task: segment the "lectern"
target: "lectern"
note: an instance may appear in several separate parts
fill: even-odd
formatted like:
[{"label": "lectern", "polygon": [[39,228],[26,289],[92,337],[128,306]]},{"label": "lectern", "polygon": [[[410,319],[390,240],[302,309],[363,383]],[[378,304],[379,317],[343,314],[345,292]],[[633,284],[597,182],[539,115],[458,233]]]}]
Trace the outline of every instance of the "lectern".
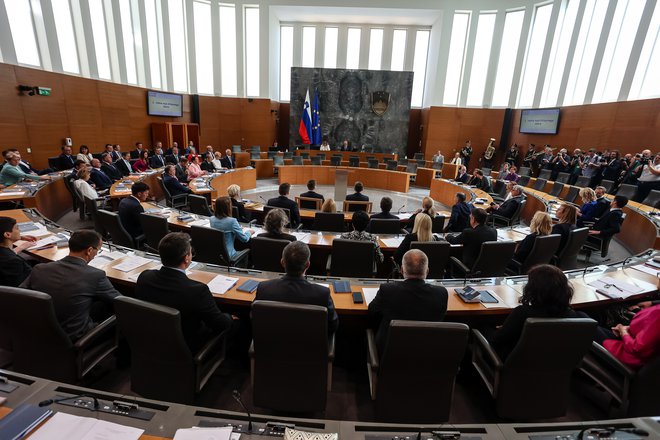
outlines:
[{"label": "lectern", "polygon": [[442,169],[441,173],[441,177],[445,179],[454,179],[456,178],[459,166],[454,164],[444,163]]},{"label": "lectern", "polygon": [[352,170],[337,168],[335,171],[335,201],[337,202],[344,201],[346,196],[347,191],[347,187],[348,175]]}]

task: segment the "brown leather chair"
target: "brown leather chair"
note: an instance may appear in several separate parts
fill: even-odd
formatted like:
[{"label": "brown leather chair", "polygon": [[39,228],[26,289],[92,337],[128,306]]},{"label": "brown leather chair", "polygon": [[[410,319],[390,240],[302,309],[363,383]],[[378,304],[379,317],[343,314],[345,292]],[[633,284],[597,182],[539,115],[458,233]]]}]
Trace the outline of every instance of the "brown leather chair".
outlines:
[{"label": "brown leather chair", "polygon": [[332,362],[334,358],[334,335],[328,336],[327,323],[327,308],[319,306],[267,301],[255,301],[252,305],[252,321],[253,341],[250,349],[251,365],[251,376],[253,388],[253,401],[255,406],[281,411],[311,413],[325,410],[327,394],[331,387],[332,375]]},{"label": "brown leather chair", "polygon": [[636,372],[622,363],[603,347],[593,341],[590,352],[585,356],[579,369],[599,385],[610,398],[610,417],[616,418],[623,417],[636,417],[651,416],[660,414],[660,356],[657,355]]},{"label": "brown leather chair", "polygon": [[373,277],[376,271],[375,262],[375,246],[373,242],[369,241],[362,241],[346,239],[334,239],[332,243],[331,255],[329,260],[328,267],[331,276],[362,277]]},{"label": "brown leather chair", "polygon": [[183,337],[180,312],[175,309],[124,296],[115,298],[114,305],[120,330],[127,340],[131,350],[131,390],[147,398],[190,404],[225,358],[226,346],[226,331],[213,337],[196,353],[191,352]]},{"label": "brown leather chair", "polygon": [[66,383],[77,383],[95,366],[113,352],[117,346],[116,317],[112,316],[95,327],[73,344],[70,339],[63,331],[58,321],[51,296],[42,292],[10,287],[0,287],[0,319],[3,323],[3,330],[8,330],[13,354],[13,369],[19,372]]},{"label": "brown leather chair", "polygon": [[477,330],[473,330],[472,363],[495,399],[497,412],[500,417],[517,420],[544,419],[560,417],[566,414],[571,376],[591,347],[597,324],[594,320],[587,318],[563,319],[537,318],[528,318],[524,326],[522,334],[517,344],[506,360],[502,361],[482,334]]},{"label": "brown leather chair", "polygon": [[251,257],[254,269],[265,271],[279,272],[283,272],[284,270],[281,264],[283,249],[291,242],[287,240],[267,238],[265,237],[255,237],[250,240]]},{"label": "brown leather chair", "polygon": [[386,343],[383,352],[379,356],[373,330],[367,330],[368,352],[367,364],[370,382],[371,397],[376,403],[376,416],[378,420],[394,423],[441,423],[448,420],[451,407],[455,378],[468,343],[469,329],[467,325],[459,323],[429,322],[391,320]]}]

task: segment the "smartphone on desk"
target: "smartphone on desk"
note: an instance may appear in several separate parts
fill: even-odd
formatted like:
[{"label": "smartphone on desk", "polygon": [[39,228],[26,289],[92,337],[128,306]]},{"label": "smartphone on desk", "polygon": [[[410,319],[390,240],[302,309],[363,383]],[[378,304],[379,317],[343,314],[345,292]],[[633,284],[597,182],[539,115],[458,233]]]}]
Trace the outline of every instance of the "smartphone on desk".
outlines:
[{"label": "smartphone on desk", "polygon": [[362,294],[362,292],[357,291],[359,292],[352,292],[353,299],[353,303],[356,304],[363,304],[364,302]]}]

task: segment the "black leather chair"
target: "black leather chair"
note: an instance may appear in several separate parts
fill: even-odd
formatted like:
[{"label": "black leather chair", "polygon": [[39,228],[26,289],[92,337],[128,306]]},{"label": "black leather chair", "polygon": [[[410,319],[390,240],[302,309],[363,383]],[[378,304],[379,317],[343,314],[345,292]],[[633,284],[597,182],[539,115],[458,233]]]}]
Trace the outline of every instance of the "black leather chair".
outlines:
[{"label": "black leather chair", "polygon": [[404,234],[407,232],[401,229],[401,223],[399,219],[381,219],[375,218],[370,220],[368,227],[369,233],[380,234]]},{"label": "black leather chair", "polygon": [[244,249],[236,252],[233,258],[230,258],[228,252],[225,242],[225,232],[208,227],[192,225],[190,228],[191,242],[193,248],[195,252],[195,260],[201,262],[226,266],[241,267],[247,267],[249,253],[250,249]]},{"label": "black leather chair", "polygon": [[440,279],[444,277],[446,267],[449,261],[451,252],[451,245],[445,241],[437,241],[423,242],[416,241],[411,242],[410,249],[418,249],[425,253],[429,262],[429,272],[426,278],[433,279]]},{"label": "black leather chair", "polygon": [[48,168],[49,168],[55,171],[62,171],[59,169],[60,159],[59,161],[59,156],[54,156],[56,157],[48,157]]},{"label": "black leather chair", "polygon": [[310,159],[310,154],[309,152],[305,152],[301,151],[300,154],[300,156],[304,159],[302,160]]},{"label": "black leather chair", "polygon": [[434,234],[437,233],[439,234],[444,232],[446,217],[442,215],[436,215],[432,220],[432,231]]},{"label": "black leather chair", "polygon": [[146,213],[140,213],[140,220],[145,237],[144,244],[148,251],[157,253],[160,240],[169,233],[168,222],[168,218],[158,215],[154,215]]},{"label": "black leather chair", "polygon": [[318,156],[311,156],[311,165],[321,165],[322,163],[322,158],[317,155]]},{"label": "black leather chair", "polygon": [[336,213],[316,212],[312,229],[317,231],[340,232],[344,232],[345,225],[343,213]]},{"label": "black leather chair", "polygon": [[493,185],[492,192],[488,194],[490,195],[494,198],[498,198],[502,200],[502,202],[506,194],[506,181],[502,180],[495,180]]},{"label": "black leather chair", "polygon": [[504,275],[507,265],[512,258],[516,247],[516,243],[512,241],[487,241],[482,244],[479,255],[471,268],[467,266],[456,257],[449,257],[452,264],[452,270],[454,277],[458,274],[463,277],[495,277]]},{"label": "black leather chair", "polygon": [[414,160],[419,161],[424,161],[424,153],[415,153],[414,156]]},{"label": "black leather chair", "polygon": [[521,175],[517,183],[521,186],[526,187],[529,185],[530,181],[530,176],[528,175]]},{"label": "black leather chair", "polygon": [[518,174],[521,176],[530,176],[531,174],[531,168],[522,166],[518,169]]},{"label": "black leather chair", "polygon": [[579,176],[576,181],[575,186],[580,187],[578,188],[588,187],[590,183],[591,179],[591,177],[585,176]]},{"label": "black leather chair", "polygon": [[375,169],[379,168],[378,163],[379,165],[378,159],[368,159],[368,168],[373,168]]},{"label": "black leather chair", "polygon": [[284,270],[281,264],[282,253],[284,249],[290,242],[287,240],[274,239],[263,237],[255,237],[250,240],[251,257],[254,269],[265,271],[279,272],[283,272]]},{"label": "black leather chair", "polygon": [[520,339],[513,350],[505,360],[501,360],[485,338],[478,330],[473,330],[472,363],[496,401],[497,414],[503,418],[518,420],[545,419],[560,417],[565,415],[568,400],[571,376],[589,350],[597,327],[596,321],[588,318],[566,319],[528,318],[524,326]]},{"label": "black leather chair", "polygon": [[[289,223],[287,223],[286,227],[291,227],[290,218],[291,220],[291,214],[289,209],[287,208],[282,208],[266,205],[263,208],[264,219],[268,212],[274,209],[281,209],[289,220]],[[301,224],[297,226],[297,230],[301,228],[302,224]]]},{"label": "black leather chair", "polygon": [[609,397],[610,411],[609,417],[616,418],[652,416],[660,413],[660,400],[658,396],[660,392],[660,355],[657,355],[641,368],[636,371],[623,364],[603,347],[593,341],[590,352],[584,357],[580,370],[593,380]]},{"label": "black leather chair", "polygon": [[105,229],[98,214],[98,207],[96,199],[91,199],[87,197],[84,197],[84,202],[86,211],[90,216],[94,224],[94,230],[98,233],[105,239],[107,239],[109,234]]},{"label": "black leather chair", "polygon": [[349,157],[349,166],[352,167],[359,167],[359,164],[360,160],[358,156],[353,156]]},{"label": "black leather chair", "polygon": [[167,188],[164,184],[162,177],[158,176],[157,180],[165,197],[166,201],[166,205],[173,208],[182,209],[186,208],[188,205],[187,197],[188,199],[188,194],[180,194],[173,196],[171,194]]},{"label": "black leather chair", "polygon": [[406,172],[409,173],[415,173],[417,172],[418,164],[415,162],[409,161],[407,165],[406,166]]},{"label": "black leather chair", "polygon": [[332,382],[332,364],[334,357],[334,335],[328,336],[327,321],[327,309],[321,306],[265,301],[254,301],[251,310],[253,341],[250,351],[254,405],[279,411],[311,413],[325,410],[327,394]]},{"label": "black leather chair", "polygon": [[144,234],[134,238],[125,229],[122,224],[118,214],[101,209],[96,212],[98,217],[104,230],[107,231],[110,236],[112,243],[117,245],[135,249],[139,249],[144,238]]},{"label": "black leather chair", "polygon": [[516,210],[510,218],[505,217],[497,214],[493,214],[489,215],[488,219],[488,223],[495,227],[502,226],[510,226],[515,225],[520,223],[520,219],[522,211],[526,203],[526,198],[520,202]]},{"label": "black leather chair", "polygon": [[[274,167],[283,166],[284,164],[284,157],[280,155],[275,155],[273,158],[273,163]],[[275,168],[275,172],[279,171],[277,170],[279,169]]]},{"label": "black leather chair", "polygon": [[290,159],[292,159],[292,165],[303,165],[303,157],[301,156],[294,156]]},{"label": "black leather chair", "polygon": [[373,277],[375,270],[375,246],[373,242],[369,241],[362,241],[337,238],[333,240],[329,265],[330,276],[360,277],[364,278]]},{"label": "black leather chair", "polygon": [[316,156],[321,158],[322,161],[326,160],[326,154],[324,153],[318,153]]},{"label": "black leather chair", "polygon": [[208,203],[206,197],[197,195],[190,194],[187,199],[189,207],[189,211],[195,214],[209,217],[213,215]]},{"label": "black leather chair", "polygon": [[[79,197],[76,192],[74,188],[72,183],[73,177],[69,175],[63,177],[64,182],[65,186],[71,197],[72,201],[72,209],[74,213],[79,209],[80,205]],[[84,210],[81,216],[81,220],[85,219],[84,218]]]},{"label": "black leather chair", "polygon": [[580,188],[576,186],[570,186],[566,194],[563,198],[563,200],[570,203],[574,203],[577,198],[578,197]]},{"label": "black leather chair", "polygon": [[587,240],[589,228],[578,228],[571,231],[564,247],[557,255],[555,261],[556,266],[563,270],[570,270],[578,268],[577,258],[580,250],[586,241]]},{"label": "black leather chair", "polygon": [[618,188],[616,195],[626,196],[629,200],[633,200],[634,199],[637,192],[637,185],[625,184],[621,184]]},{"label": "black leather chair", "polygon": [[3,329],[7,331],[12,348],[12,367],[15,371],[52,380],[70,383],[78,383],[95,366],[111,354],[117,347],[116,317],[112,316],[95,327],[73,344],[70,339],[63,331],[56,316],[52,298],[47,293],[18,288],[0,286],[0,319]]},{"label": "black leather chair", "polygon": [[553,184],[552,188],[548,194],[551,196],[555,197],[559,197],[559,196],[562,191],[564,187],[564,183],[563,183],[556,181]]},{"label": "black leather chair", "polygon": [[608,180],[602,179],[599,186],[603,186],[608,194],[611,194],[614,188],[614,184],[615,182],[611,180]]},{"label": "black leather chair", "polygon": [[660,191],[658,190],[652,190],[649,194],[642,202],[645,205],[650,206],[657,209],[660,202]]},{"label": "black leather chair", "polygon": [[537,180],[540,179],[546,180],[546,181],[550,179],[551,175],[551,170],[546,169],[542,169],[541,171],[540,169],[538,176],[537,175]]},{"label": "black leather chair", "polygon": [[331,166],[341,166],[342,156],[334,156],[334,155],[330,158]]},{"label": "black leather chair", "polygon": [[543,191],[544,188],[547,182],[547,179],[542,178],[538,177],[540,178],[537,178],[532,188],[536,190]]},{"label": "black leather chair", "polygon": [[283,159],[292,159],[293,157],[293,152],[284,152],[283,157]]},{"label": "black leather chair", "polygon": [[399,156],[397,160],[398,165],[407,166],[409,160],[403,157]]},{"label": "black leather chair", "polygon": [[398,162],[395,160],[387,160],[386,170],[396,171],[398,166]]},{"label": "black leather chair", "polygon": [[567,185],[570,178],[570,173],[563,172],[559,172],[555,181],[555,182],[559,182]]},{"label": "black leather chair", "polygon": [[371,396],[375,403],[377,420],[390,423],[442,423],[449,419],[455,380],[468,343],[469,329],[467,325],[458,323],[430,322],[391,320],[384,352],[379,355],[373,330],[367,330],[368,352],[367,366],[369,375]]},{"label": "black leather chair", "polygon": [[237,153],[241,152],[241,146],[239,145],[232,145],[232,151],[233,153]]},{"label": "black leather chair", "polygon": [[181,327],[181,316],[178,310],[125,296],[115,298],[114,305],[118,323],[122,333],[126,338],[131,350],[131,390],[147,398],[188,404],[192,404],[195,396],[204,386],[225,358],[227,331],[213,337],[196,353],[192,353],[185,341]]},{"label": "black leather chair", "polygon": [[[586,253],[586,257],[585,261],[588,262],[590,257],[593,252],[599,252],[602,258],[607,257],[609,250],[609,246],[611,241],[614,237],[614,235],[609,236],[593,235],[589,235],[583,245],[582,250]],[[625,217],[621,219],[621,225],[625,221]]]},{"label": "black leather chair", "polygon": [[507,271],[513,275],[526,274],[533,266],[541,264],[548,264],[554,258],[561,241],[561,235],[552,234],[554,235],[538,236],[535,238],[533,246],[528,256],[524,261],[519,261],[514,258],[513,257]]},{"label": "black leather chair", "polygon": [[370,213],[372,209],[372,201],[353,201],[345,200],[343,203],[343,212],[353,212],[361,210]]},{"label": "black leather chair", "polygon": [[250,154],[250,159],[252,160],[256,160],[261,159],[261,153],[258,151],[251,151]]}]

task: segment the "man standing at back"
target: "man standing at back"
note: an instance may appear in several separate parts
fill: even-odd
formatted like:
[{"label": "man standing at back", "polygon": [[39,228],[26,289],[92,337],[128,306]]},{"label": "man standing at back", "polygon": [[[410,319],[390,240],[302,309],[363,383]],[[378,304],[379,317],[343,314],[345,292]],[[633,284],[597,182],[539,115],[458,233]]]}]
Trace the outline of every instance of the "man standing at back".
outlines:
[{"label": "man standing at back", "polygon": [[290,183],[280,183],[278,191],[280,196],[272,198],[267,201],[267,205],[269,206],[288,209],[290,213],[290,219],[291,227],[296,227],[300,222],[300,215],[298,207],[296,203],[288,198],[290,187]]},{"label": "man standing at back", "polygon": [[480,252],[482,243],[489,241],[497,241],[497,229],[485,225],[488,215],[485,210],[478,208],[472,211],[469,218],[470,226],[457,235],[450,235],[446,236],[446,240],[452,244],[463,244],[462,260],[465,265],[472,267]]},{"label": "man standing at back", "polygon": [[411,249],[404,254],[401,268],[404,281],[400,282],[381,284],[375,297],[369,305],[368,310],[371,328],[377,329],[376,340],[378,350],[382,354],[386,342],[391,320],[405,320],[438,322],[443,320],[447,310],[448,292],[444,287],[428,284],[424,281],[428,273],[428,258],[423,252],[417,249]]},{"label": "man standing at back", "polygon": [[69,241],[69,255],[58,261],[38,265],[33,268],[29,277],[19,287],[43,292],[49,294],[52,298],[57,318],[64,332],[75,342],[95,326],[99,322],[111,315],[112,305],[112,300],[120,294],[111,284],[104,271],[87,265],[101,250],[102,242],[100,235],[94,231],[88,230],[81,230],[73,233]]},{"label": "man standing at back", "polygon": [[333,333],[338,327],[338,318],[330,292],[329,288],[307,281],[304,277],[306,271],[310,265],[310,251],[308,246],[300,241],[294,241],[286,246],[282,254],[281,263],[287,273],[284,277],[261,282],[257,288],[255,300],[277,301],[300,304],[316,305],[326,307],[328,312],[328,332]]}]

